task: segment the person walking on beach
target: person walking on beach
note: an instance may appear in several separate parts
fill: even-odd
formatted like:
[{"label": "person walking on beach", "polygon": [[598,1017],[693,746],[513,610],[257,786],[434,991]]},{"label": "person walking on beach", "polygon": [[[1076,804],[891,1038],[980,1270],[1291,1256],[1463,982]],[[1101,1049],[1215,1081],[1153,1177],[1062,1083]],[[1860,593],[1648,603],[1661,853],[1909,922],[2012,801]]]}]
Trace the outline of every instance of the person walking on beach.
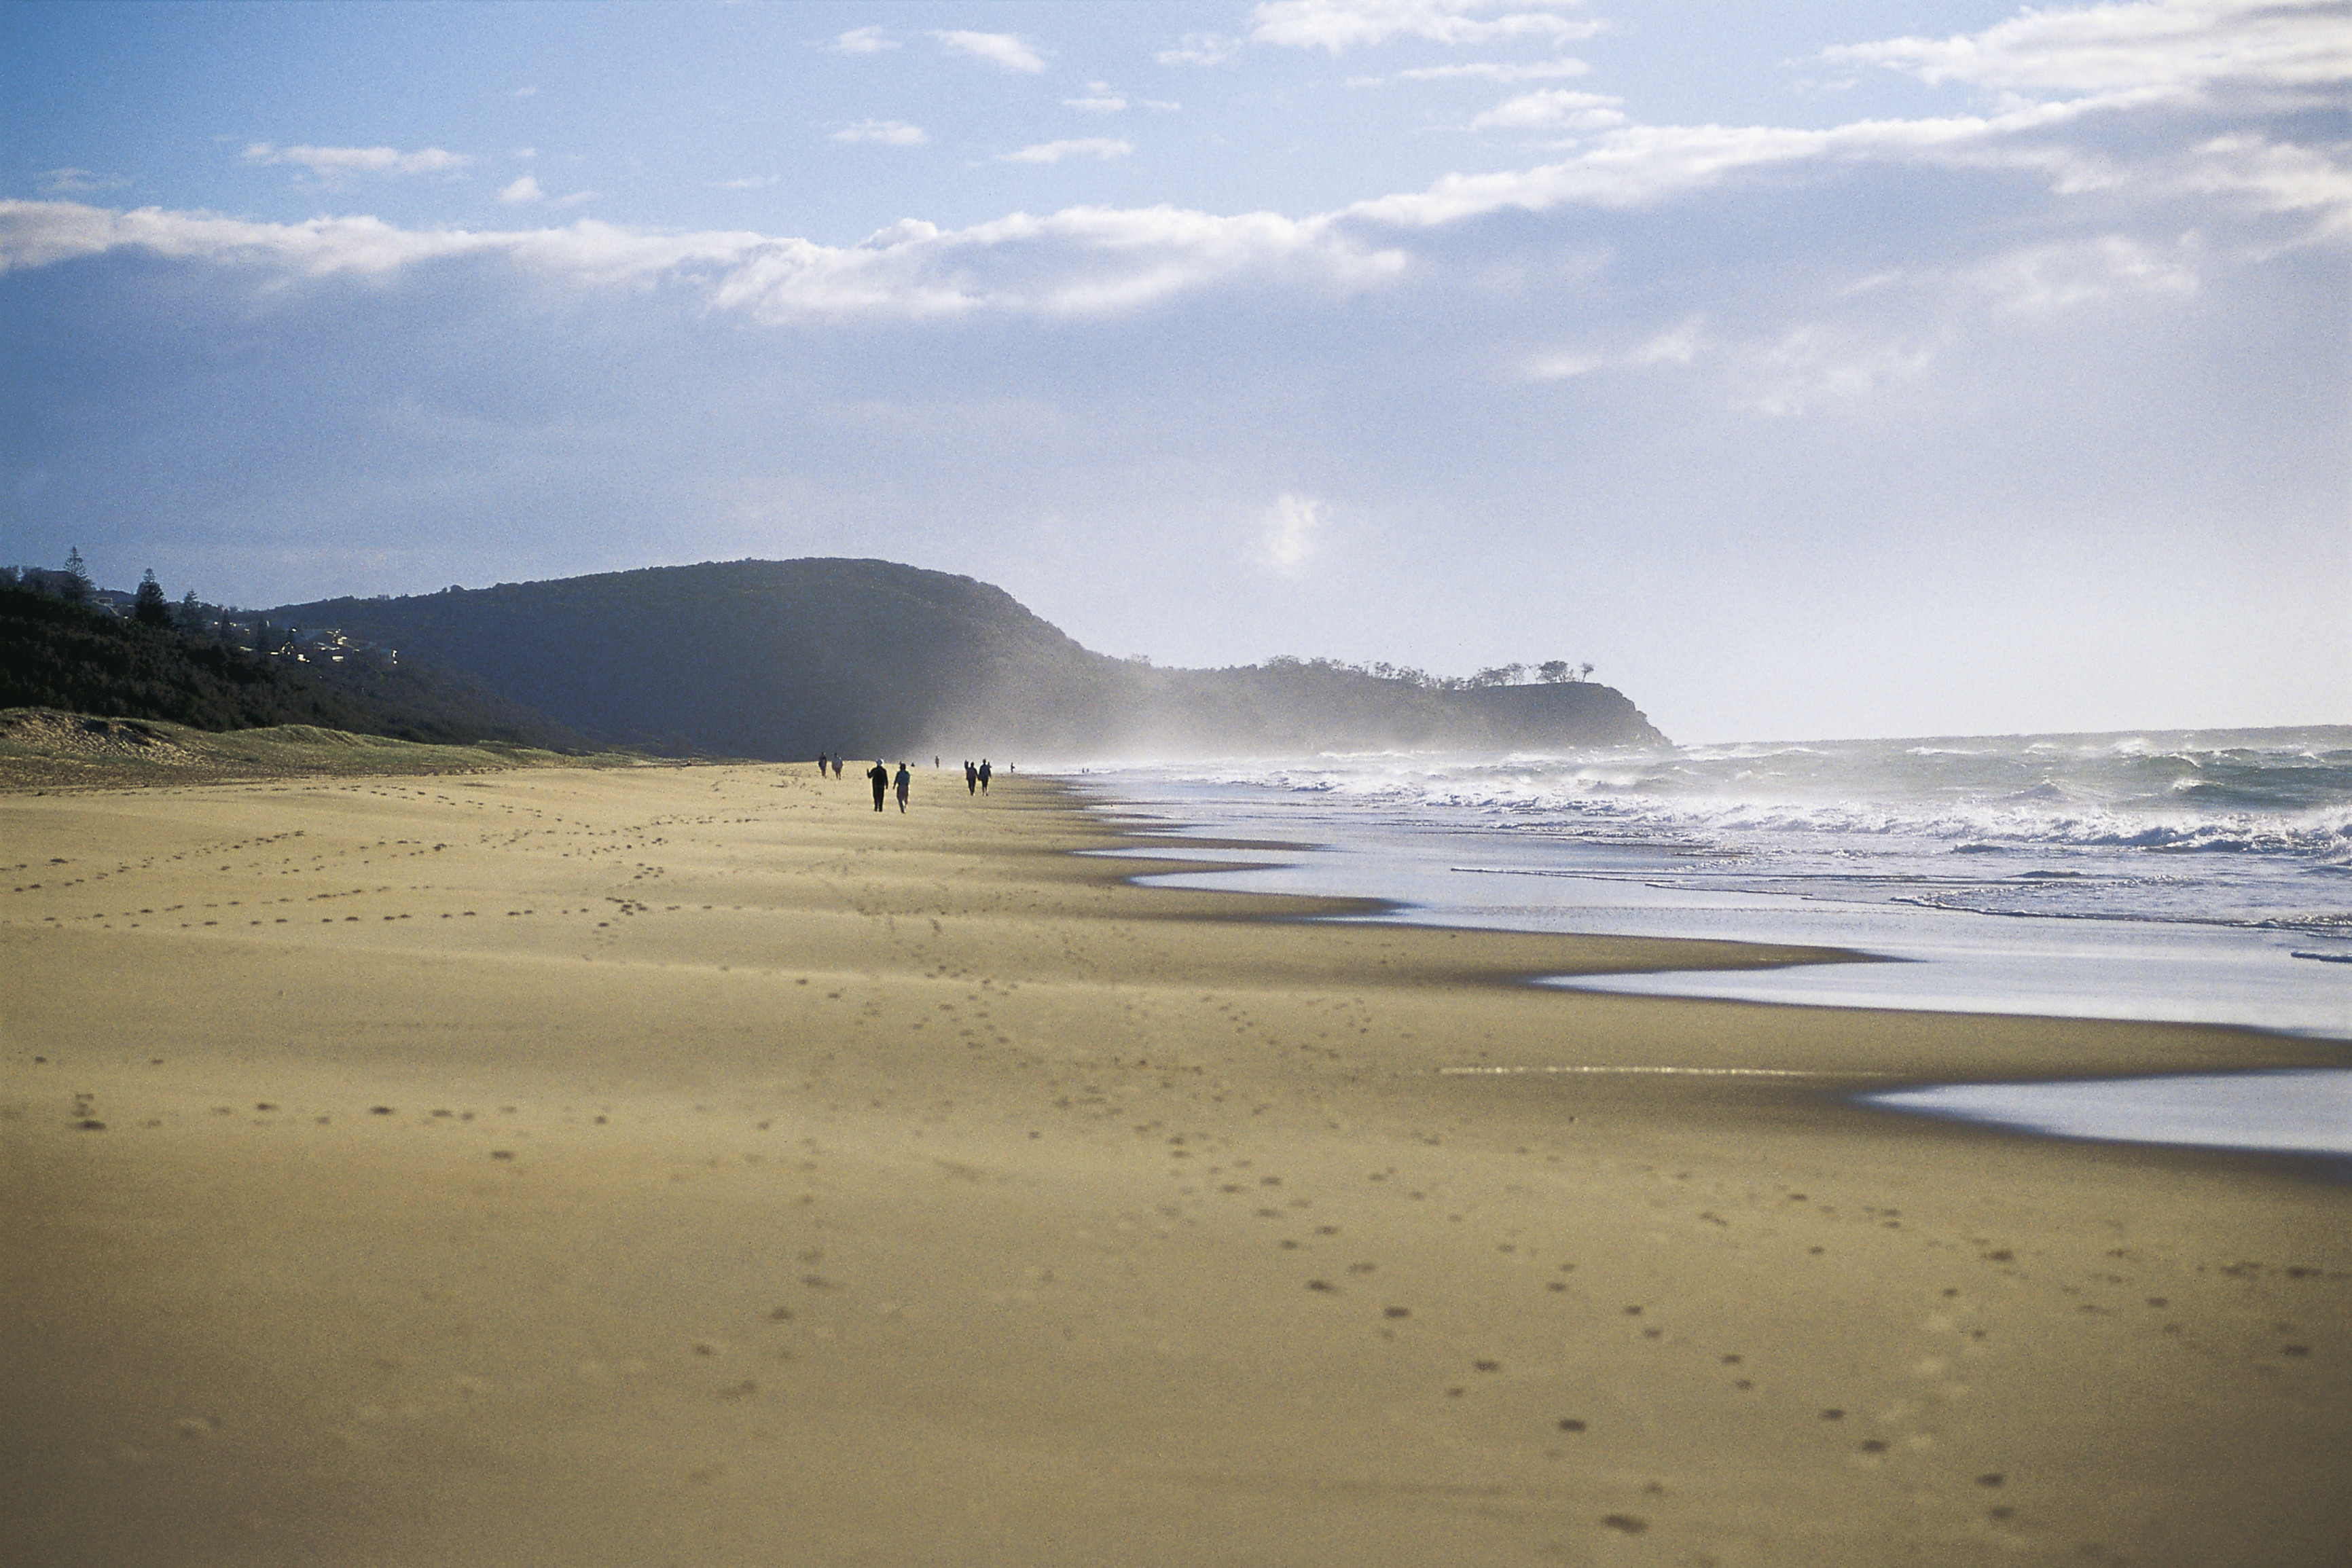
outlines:
[{"label": "person walking on beach", "polygon": [[840,754],[835,754],[832,762],[833,776],[837,781],[842,776],[845,758]]},{"label": "person walking on beach", "polygon": [[987,758],[983,758],[978,766],[977,777],[981,790],[983,794],[987,791],[992,773],[991,766]]},{"label": "person walking on beach", "polygon": [[910,776],[908,765],[903,760],[896,772],[894,782],[896,798],[898,809],[903,815],[907,811],[910,785]]},{"label": "person walking on beach", "polygon": [[878,758],[866,776],[871,783],[875,811],[878,812],[885,810],[885,802],[890,781],[890,774],[886,765]]},{"label": "person walking on beach", "polygon": [[826,753],[821,751],[817,762],[817,768],[821,779],[826,776],[828,768],[828,757]]},{"label": "person walking on beach", "polygon": [[976,793],[978,786],[978,776],[975,766],[967,758],[963,765],[964,775],[966,779],[968,795]]}]

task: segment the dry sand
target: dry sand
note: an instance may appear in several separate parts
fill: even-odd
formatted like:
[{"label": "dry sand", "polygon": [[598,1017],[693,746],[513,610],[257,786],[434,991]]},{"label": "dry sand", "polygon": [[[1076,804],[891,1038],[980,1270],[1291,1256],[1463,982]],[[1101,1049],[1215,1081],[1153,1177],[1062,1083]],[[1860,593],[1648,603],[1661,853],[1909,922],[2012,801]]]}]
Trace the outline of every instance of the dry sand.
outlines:
[{"label": "dry sand", "polygon": [[[2352,1189],[2316,1162],[2047,1142],[1866,1111],[1843,1096],[1885,1082],[2340,1061],[2331,1047],[2221,1030],[1758,1008],[1537,990],[1525,974],[1765,959],[1760,950],[1302,923],[1311,904],[1127,887],[1132,866],[1066,852],[1119,841],[1044,782],[1004,780],[984,800],[926,771],[904,818],[803,765],[273,781],[1,797],[0,956],[0,1561],[29,1564],[529,1564],[2332,1563],[2352,1559]],[[1473,1067],[1757,1070],[1807,1077],[1635,1071],[1464,1075]]]}]

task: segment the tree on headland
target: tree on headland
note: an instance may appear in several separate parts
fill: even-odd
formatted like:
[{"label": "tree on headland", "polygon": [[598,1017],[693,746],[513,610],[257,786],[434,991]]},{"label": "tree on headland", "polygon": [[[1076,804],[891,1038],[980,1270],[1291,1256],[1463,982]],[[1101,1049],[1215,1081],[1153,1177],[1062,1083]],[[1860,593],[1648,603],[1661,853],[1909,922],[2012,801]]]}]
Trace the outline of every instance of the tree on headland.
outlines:
[{"label": "tree on headland", "polygon": [[133,619],[142,624],[157,627],[169,627],[173,622],[169,603],[152,569],[145,570],[134,596]]},{"label": "tree on headland", "polygon": [[89,572],[77,546],[71,549],[65,563],[63,579],[58,584],[60,597],[69,603],[79,605],[87,603],[93,591]]},{"label": "tree on headland", "polygon": [[176,622],[181,632],[193,635],[202,632],[205,626],[204,610],[192,588],[185,594],[176,612]]}]

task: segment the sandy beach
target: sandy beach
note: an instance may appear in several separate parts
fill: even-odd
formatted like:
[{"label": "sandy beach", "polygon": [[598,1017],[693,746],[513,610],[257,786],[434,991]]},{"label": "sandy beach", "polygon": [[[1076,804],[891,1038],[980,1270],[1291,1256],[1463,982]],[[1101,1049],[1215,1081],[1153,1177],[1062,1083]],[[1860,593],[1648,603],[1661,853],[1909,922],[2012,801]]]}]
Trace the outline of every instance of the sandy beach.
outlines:
[{"label": "sandy beach", "polygon": [[1541,990],[1528,976],[1788,960],[1774,949],[1315,923],[1314,902],[1130,887],[1142,864],[1073,854],[1136,841],[1044,780],[1002,778],[985,799],[922,769],[907,815],[802,767],[519,768],[475,775],[278,779],[0,794],[0,1563],[37,1564],[2318,1564],[2352,1561],[2352,1186],[2320,1162],[2048,1141],[1859,1108],[1847,1095],[1906,1082],[2342,1063],[2337,1046],[2222,1029],[1759,1007]]}]

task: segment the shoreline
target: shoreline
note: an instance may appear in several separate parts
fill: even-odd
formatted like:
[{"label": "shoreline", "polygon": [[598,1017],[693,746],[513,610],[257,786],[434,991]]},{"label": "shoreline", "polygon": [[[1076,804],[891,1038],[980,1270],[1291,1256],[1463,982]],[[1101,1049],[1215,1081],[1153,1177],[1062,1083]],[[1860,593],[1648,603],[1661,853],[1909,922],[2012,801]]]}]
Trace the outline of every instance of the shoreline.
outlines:
[{"label": "shoreline", "polygon": [[1930,901],[1838,891],[1809,892],[1803,880],[1774,891],[1692,880],[1656,857],[1503,825],[1324,802],[1320,794],[1157,777],[1150,772],[1085,779],[1090,789],[1135,788],[1124,815],[1161,823],[1181,844],[1186,822],[1213,836],[1254,831],[1285,841],[1315,833],[1314,852],[1279,863],[1192,868],[1171,878],[1172,885],[1387,896],[1394,922],[1578,935],[1612,933],[1723,939],[1843,951],[1876,962],[1785,966],[1709,976],[1685,971],[1581,982],[1584,988],[1788,1005],[2240,1026],[2352,1045],[2352,987],[2298,947],[2312,937],[2225,919],[2179,920],[1939,906]]},{"label": "shoreline", "polygon": [[[2063,1143],[1853,1105],[1850,1090],[2101,1061],[2133,1071],[2313,1063],[2314,1042],[2190,1026],[1801,1009],[1558,991],[1532,976],[1703,957],[1682,945],[1307,919],[1313,900],[1128,885],[1135,862],[1073,852],[1121,841],[1067,789],[1024,776],[982,801],[923,788],[905,819],[797,768],[697,768],[281,781],[0,799],[32,894],[5,894],[0,1143],[14,1195],[0,1237],[9,1397],[2,1503],[35,1557],[62,1563],[640,1563],[660,1556],[850,1563],[1626,1561],[1828,1563],[2100,1552],[2141,1563],[2316,1561],[2349,1543],[2334,1505],[2334,1459],[2352,1440],[2352,1195],[2295,1159]],[[1822,1079],[1444,1071],[1545,1063],[1817,1071]]]}]

